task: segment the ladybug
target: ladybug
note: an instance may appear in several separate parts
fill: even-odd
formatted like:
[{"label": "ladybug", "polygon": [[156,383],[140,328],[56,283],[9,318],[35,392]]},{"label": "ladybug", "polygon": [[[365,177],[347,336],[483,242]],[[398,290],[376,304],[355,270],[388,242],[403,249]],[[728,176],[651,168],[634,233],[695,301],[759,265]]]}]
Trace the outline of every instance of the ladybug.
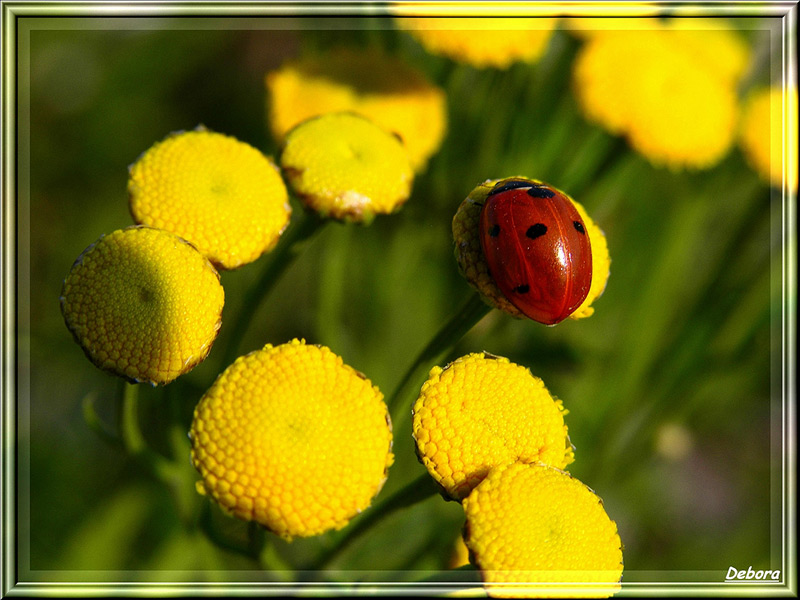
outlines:
[{"label": "ladybug", "polygon": [[571,200],[563,193],[545,184],[523,179],[512,179],[498,182],[488,194],[480,215],[480,241],[490,274],[498,288],[513,305],[526,316],[538,322],[553,325],[565,319],[579,307],[589,293],[592,277],[592,261],[590,240],[583,221]]}]

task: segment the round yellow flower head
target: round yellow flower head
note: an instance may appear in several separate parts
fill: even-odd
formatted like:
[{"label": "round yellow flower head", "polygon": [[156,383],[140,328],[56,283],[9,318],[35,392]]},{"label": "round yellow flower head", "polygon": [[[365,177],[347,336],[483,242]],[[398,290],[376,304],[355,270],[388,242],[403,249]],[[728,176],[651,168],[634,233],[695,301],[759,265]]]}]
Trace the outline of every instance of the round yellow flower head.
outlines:
[{"label": "round yellow flower head", "polygon": [[525,464],[518,462],[493,469],[463,502],[466,517],[465,542],[482,574],[488,594],[495,597],[533,596],[540,597],[608,597],[619,591],[623,567],[621,544],[616,525],[607,515],[600,498],[585,485],[561,470],[540,464]]},{"label": "round yellow flower head", "polygon": [[[587,118],[598,123],[614,134],[626,135],[631,146],[655,164],[676,168],[707,168],[719,161],[729,149],[733,140],[738,109],[732,67],[725,67],[725,59],[720,58],[711,64],[701,61],[686,40],[704,32],[655,30],[647,31],[620,31],[594,37],[587,42],[575,61],[573,75],[575,91],[579,104]],[[724,44],[714,44],[721,53]]]},{"label": "round yellow flower head", "polygon": [[[510,180],[528,179],[535,183],[543,183],[538,180],[517,176],[515,177],[485,181],[474,188],[460,205],[452,221],[452,228],[454,240],[454,252],[460,271],[473,288],[477,290],[488,304],[517,318],[525,318],[524,314],[509,301],[493,280],[480,243],[480,214],[489,192],[497,185]],[[610,272],[610,260],[605,235],[589,216],[583,206],[567,195],[561,192],[571,200],[583,220],[590,240],[592,252],[592,282],[588,295],[581,304],[568,318],[579,319],[590,316],[595,312],[592,303],[604,292]]]},{"label": "round yellow flower head", "polygon": [[[788,188],[792,191],[797,191],[797,162],[798,132],[797,127],[798,99],[797,89],[793,87],[782,88],[777,86],[771,88],[765,87],[754,90],[747,99],[740,126],[739,142],[749,163],[764,180],[775,186],[780,186],[785,175]],[[786,156],[783,150],[783,136],[785,132]],[[794,121],[790,121],[790,115],[794,115]],[[794,149],[794,153],[790,153],[790,149]]]},{"label": "round yellow flower head", "polygon": [[575,460],[563,416],[566,412],[560,400],[552,398],[541,379],[532,375],[528,369],[487,353],[473,353],[458,359],[444,368],[433,367],[413,408],[413,433],[419,458],[434,479],[450,497],[460,501],[484,478],[492,467],[517,460],[528,463],[541,462],[562,468]]},{"label": "round yellow flower head", "polygon": [[490,67],[505,69],[517,61],[534,62],[542,56],[552,35],[556,19],[548,17],[532,18],[488,18],[456,17],[446,18],[405,17],[396,19],[398,26],[409,31],[429,53],[440,55],[481,68]]},{"label": "round yellow flower head", "polygon": [[192,461],[202,476],[197,491],[209,495],[228,513],[244,520],[253,520],[288,540],[295,536],[309,536],[344,527],[352,517],[367,508],[384,483],[393,458],[391,423],[381,392],[327,347],[308,345],[297,339],[275,347],[270,345],[239,358],[221,374],[196,407],[190,434],[192,442]]},{"label": "round yellow flower head", "polygon": [[172,233],[148,227],[134,226],[105,235],[84,251],[74,264],[64,283],[60,303],[67,326],[92,362],[101,368],[135,382],[166,384],[205,360],[219,329],[224,301],[224,292],[217,272],[210,262],[191,245]]},{"label": "round yellow flower head", "polygon": [[401,142],[393,135],[369,120],[353,113],[331,113],[302,122],[287,135],[280,157],[281,166],[293,191],[307,207],[323,216],[348,221],[368,223],[378,214],[387,214],[399,209],[410,195],[413,179],[413,170]]},{"label": "round yellow flower head", "polygon": [[171,135],[145,152],[130,169],[128,188],[131,212],[135,222],[171,231],[191,242],[219,268],[232,269],[253,261],[274,247],[288,224],[291,211],[285,186],[275,165],[257,149],[232,137],[200,128]]},{"label": "round yellow flower head", "polygon": [[431,83],[423,74],[401,60],[377,51],[360,51],[340,47],[321,57],[306,57],[288,62],[265,76],[269,111],[268,119],[274,137],[281,142],[290,129],[306,119],[331,112],[351,111],[365,116],[402,139],[414,169],[421,172],[431,155],[437,151],[445,134],[447,121],[446,99],[442,90]]}]

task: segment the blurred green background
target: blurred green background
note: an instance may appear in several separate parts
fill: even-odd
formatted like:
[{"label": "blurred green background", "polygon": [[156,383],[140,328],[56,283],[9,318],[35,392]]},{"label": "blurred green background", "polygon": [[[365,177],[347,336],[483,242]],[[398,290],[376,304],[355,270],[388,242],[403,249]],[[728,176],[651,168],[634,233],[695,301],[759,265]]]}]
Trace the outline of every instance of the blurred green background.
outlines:
[{"label": "blurred green background", "polygon": [[[780,449],[778,369],[781,267],[780,203],[735,148],[713,169],[689,173],[658,168],[581,117],[570,89],[570,64],[582,42],[567,32],[556,31],[545,55],[536,65],[516,64],[507,70],[479,69],[430,55],[388,19],[56,20],[30,29],[28,70],[21,51],[21,111],[29,110],[29,195],[20,200],[21,277],[29,254],[29,306],[20,306],[20,372],[29,374],[30,405],[21,407],[22,479],[19,528],[21,568],[37,581],[108,580],[204,581],[293,579],[341,534],[287,542],[268,535],[261,563],[212,543],[191,516],[208,501],[194,494],[189,454],[173,457],[184,470],[176,492],[87,427],[82,407],[88,395],[102,421],[114,428],[120,382],[90,364],[64,325],[58,302],[62,281],[76,257],[101,235],[132,224],[126,201],[127,168],[143,151],[172,131],[203,125],[246,141],[274,157],[277,147],[266,126],[264,74],[292,56],[337,45],[382,46],[421,70],[448,94],[449,128],[443,146],[415,182],[412,197],[398,214],[377,218],[369,227],[330,225],[310,242],[258,311],[240,348],[246,351],[298,337],[329,346],[389,395],[417,353],[473,291],[459,274],[452,252],[451,220],[461,200],[481,180],[520,174],[548,181],[580,201],[606,233],[612,259],[611,278],[593,317],[549,328],[492,311],[441,362],[484,349],[529,367],[564,402],[576,459],[569,471],[600,494],[624,541],[625,581],[700,580],[730,567],[780,568],[777,470]],[[328,566],[330,579],[414,580],[446,567],[464,519],[459,505],[434,496],[383,521]],[[150,445],[168,456],[183,449],[193,407],[218,372],[225,325],[207,361],[166,389],[141,388],[142,430]],[[425,471],[415,460],[408,419],[395,430],[395,463],[379,501]],[[221,277],[227,296],[223,321],[240,308],[244,291],[256,280],[267,257]],[[756,57],[769,53],[768,25],[756,19],[737,23]],[[213,526],[230,540],[247,542],[247,527],[212,508]],[[764,68],[751,74],[747,85],[770,82]],[[543,161],[544,141],[560,149]]]}]

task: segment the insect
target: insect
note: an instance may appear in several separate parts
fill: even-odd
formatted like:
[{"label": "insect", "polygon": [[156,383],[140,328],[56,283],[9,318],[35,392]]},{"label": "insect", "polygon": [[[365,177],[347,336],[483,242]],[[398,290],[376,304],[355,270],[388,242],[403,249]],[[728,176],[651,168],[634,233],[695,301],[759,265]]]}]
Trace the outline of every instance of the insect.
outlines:
[{"label": "insect", "polygon": [[511,303],[526,316],[541,323],[552,325],[564,320],[579,307],[589,293],[592,277],[592,262],[590,241],[583,220],[568,196],[545,184],[519,178],[500,182],[490,191],[481,210],[480,221],[480,242],[492,277],[497,286]]}]

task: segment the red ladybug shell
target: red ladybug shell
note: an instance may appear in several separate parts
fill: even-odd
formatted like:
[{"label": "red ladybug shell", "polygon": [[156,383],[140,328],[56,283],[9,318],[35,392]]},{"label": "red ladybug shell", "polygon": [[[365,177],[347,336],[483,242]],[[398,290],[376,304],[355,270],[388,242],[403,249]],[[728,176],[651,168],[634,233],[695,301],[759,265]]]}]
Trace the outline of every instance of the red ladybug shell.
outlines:
[{"label": "red ladybug shell", "polygon": [[488,195],[480,215],[480,240],[490,273],[496,285],[513,305],[530,319],[550,325],[560,322],[576,310],[588,295],[592,278],[592,264],[590,240],[582,219],[571,200],[562,193],[546,185],[524,180],[510,180],[496,185]]}]

